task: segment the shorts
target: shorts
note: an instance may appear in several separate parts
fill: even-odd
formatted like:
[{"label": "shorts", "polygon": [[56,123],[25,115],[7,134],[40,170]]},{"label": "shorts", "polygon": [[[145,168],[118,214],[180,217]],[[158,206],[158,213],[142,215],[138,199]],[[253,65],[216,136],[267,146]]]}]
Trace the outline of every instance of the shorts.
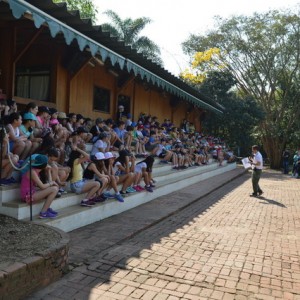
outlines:
[{"label": "shorts", "polygon": [[155,148],[159,146],[157,144],[151,145],[147,145],[146,143],[145,148],[147,151],[151,151],[155,149]]},{"label": "shorts", "polygon": [[116,141],[115,142],[113,146],[117,148],[119,148],[124,145],[123,143],[118,140]]},{"label": "shorts", "polygon": [[81,194],[84,186],[85,185],[85,181],[83,178],[83,180],[75,182],[70,184],[71,191],[77,194]]}]

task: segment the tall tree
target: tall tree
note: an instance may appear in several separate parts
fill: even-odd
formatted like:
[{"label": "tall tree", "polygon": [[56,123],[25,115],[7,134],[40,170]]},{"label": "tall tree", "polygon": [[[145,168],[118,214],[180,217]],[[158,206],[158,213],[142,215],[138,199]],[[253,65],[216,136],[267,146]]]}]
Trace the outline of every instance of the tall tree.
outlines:
[{"label": "tall tree", "polygon": [[67,6],[69,10],[79,10],[81,18],[90,18],[94,24],[96,20],[96,16],[98,12],[92,0],[52,0],[54,3],[65,2],[67,3]]},{"label": "tall tree", "polygon": [[151,23],[151,19],[144,17],[138,18],[134,20],[130,18],[121,19],[118,14],[111,10],[107,10],[104,14],[105,14],[111,19],[112,23],[105,23],[101,25],[104,30],[108,31],[114,36],[123,41],[126,45],[130,45],[140,53],[144,54],[146,57],[159,64],[164,65],[160,57],[160,49],[158,45],[157,45],[146,36],[140,36],[141,31],[144,29],[147,24]]},{"label": "tall tree", "polygon": [[206,77],[199,87],[200,92],[215,100],[225,108],[223,114],[211,114],[204,119],[203,124],[204,130],[213,135],[223,137],[230,147],[234,148],[238,151],[240,155],[249,155],[249,150],[254,139],[251,135],[251,133],[254,127],[259,121],[263,119],[264,115],[262,111],[252,97],[247,96],[243,98],[231,89],[235,86],[236,82],[229,72],[212,71],[208,73]]},{"label": "tall tree", "polygon": [[[259,123],[255,131],[271,161],[271,167],[279,168],[282,151],[295,136],[299,136],[300,108],[299,102],[300,96],[300,10],[297,6],[293,11],[273,11],[263,14],[255,14],[249,17],[241,16],[235,16],[229,19],[216,19],[216,25],[213,30],[203,35],[191,35],[188,40],[183,43],[184,52],[192,56],[214,47],[220,49],[220,53],[213,56],[211,62],[205,67],[210,68],[219,67],[230,72],[236,81],[240,94],[252,96],[258,102],[265,112],[265,119]],[[197,70],[197,58],[196,56],[192,66]],[[201,63],[199,63],[199,74],[201,74]]]}]

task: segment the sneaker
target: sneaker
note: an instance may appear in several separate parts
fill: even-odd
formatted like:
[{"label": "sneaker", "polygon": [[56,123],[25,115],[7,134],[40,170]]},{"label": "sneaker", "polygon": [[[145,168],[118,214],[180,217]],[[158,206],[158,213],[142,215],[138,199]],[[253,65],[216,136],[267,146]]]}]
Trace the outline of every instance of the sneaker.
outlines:
[{"label": "sneaker", "polygon": [[46,212],[40,212],[39,217],[39,218],[43,219],[44,218],[53,218],[57,217],[57,215],[52,213],[47,210]]},{"label": "sneaker", "polygon": [[[124,196],[125,196],[129,193],[127,191],[123,192],[125,191],[120,191],[119,193]],[[114,197],[115,199],[115,196]]]},{"label": "sneaker", "polygon": [[153,190],[151,186],[147,186],[149,187],[145,186],[145,189],[149,192],[153,192]]},{"label": "sneaker", "polygon": [[152,183],[150,183],[150,187],[154,187],[156,186]]},{"label": "sneaker", "polygon": [[82,200],[80,204],[81,206],[90,207],[94,205],[88,202],[90,201],[86,200],[87,201]]},{"label": "sneaker", "polygon": [[58,215],[58,212],[53,210],[50,206],[47,211],[51,213],[51,214]]},{"label": "sneaker", "polygon": [[13,177],[10,178],[6,180],[8,181],[6,182],[10,183],[15,184],[13,183],[18,183],[18,181]]},{"label": "sneaker", "polygon": [[144,191],[145,190],[142,186],[138,185],[137,186],[140,191]]},{"label": "sneaker", "polygon": [[94,200],[97,204],[98,203],[105,202],[105,201],[107,198],[102,195],[99,195],[95,197]]},{"label": "sneaker", "polygon": [[10,184],[7,179],[0,179],[0,185],[6,185]]},{"label": "sneaker", "polygon": [[127,188],[126,191],[128,193],[133,193],[137,191],[132,187],[131,186]]},{"label": "sneaker", "polygon": [[115,196],[109,192],[107,191],[103,193],[104,197],[112,199],[116,197]]},{"label": "sneaker", "polygon": [[61,193],[59,191],[56,196],[56,198],[60,198],[61,197]]},{"label": "sneaker", "polygon": [[133,188],[134,188],[136,192],[140,192],[141,191],[138,186],[134,186]]},{"label": "sneaker", "polygon": [[115,194],[114,196],[116,200],[118,200],[120,202],[124,202],[124,200],[122,196],[120,195],[122,194]]},{"label": "sneaker", "polygon": [[67,194],[68,192],[62,188],[60,188],[59,191],[61,194]]}]

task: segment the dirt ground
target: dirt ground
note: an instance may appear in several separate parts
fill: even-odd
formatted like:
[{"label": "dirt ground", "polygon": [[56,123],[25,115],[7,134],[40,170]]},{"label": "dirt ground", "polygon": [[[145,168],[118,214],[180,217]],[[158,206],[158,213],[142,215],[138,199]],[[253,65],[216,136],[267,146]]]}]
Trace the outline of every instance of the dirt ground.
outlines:
[{"label": "dirt ground", "polygon": [[58,244],[61,239],[60,234],[50,228],[32,223],[19,221],[13,218],[6,216],[0,214],[0,264],[4,264],[6,265],[15,262],[21,262],[25,258],[33,256],[37,253],[41,252],[56,244]]}]

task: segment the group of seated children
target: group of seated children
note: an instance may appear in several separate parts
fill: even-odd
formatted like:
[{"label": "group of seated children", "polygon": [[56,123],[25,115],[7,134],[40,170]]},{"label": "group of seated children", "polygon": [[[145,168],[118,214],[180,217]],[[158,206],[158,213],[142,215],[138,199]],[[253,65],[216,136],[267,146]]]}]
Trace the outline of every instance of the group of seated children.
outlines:
[{"label": "group of seated children", "polygon": [[[72,113],[68,115],[55,109],[42,106],[38,107],[34,102],[29,103],[22,113],[18,113],[15,101],[9,107],[0,100],[0,113],[6,124],[6,132],[2,132],[3,136],[1,184],[9,184],[17,181],[12,177],[13,166],[21,166],[22,179],[21,184],[21,200],[28,202],[46,199],[39,218],[53,218],[58,215],[50,206],[55,197],[60,197],[65,191],[66,182],[70,180],[70,190],[78,194],[86,194],[81,202],[81,206],[92,206],[109,198],[114,198],[120,202],[124,202],[124,196],[129,193],[145,191],[153,192],[154,182],[152,175],[152,168],[154,161],[154,157],[159,157],[162,164],[171,164],[174,170],[184,169],[193,166],[199,166],[208,163],[209,155],[213,156],[221,165],[225,155],[232,157],[229,150],[227,155],[220,140],[216,141],[214,138],[196,134],[191,126],[185,122],[184,129],[175,127],[167,118],[161,126],[156,117],[141,115],[137,122],[133,122],[129,114],[126,120],[119,119],[115,123],[111,118],[105,121],[101,118],[97,118],[94,125],[80,114]],[[90,154],[86,152],[86,142],[94,143]],[[136,164],[136,157],[145,158]],[[141,184],[142,179],[145,183],[143,188]],[[118,151],[116,157],[112,151]],[[28,168],[31,163],[32,169]]]}]

